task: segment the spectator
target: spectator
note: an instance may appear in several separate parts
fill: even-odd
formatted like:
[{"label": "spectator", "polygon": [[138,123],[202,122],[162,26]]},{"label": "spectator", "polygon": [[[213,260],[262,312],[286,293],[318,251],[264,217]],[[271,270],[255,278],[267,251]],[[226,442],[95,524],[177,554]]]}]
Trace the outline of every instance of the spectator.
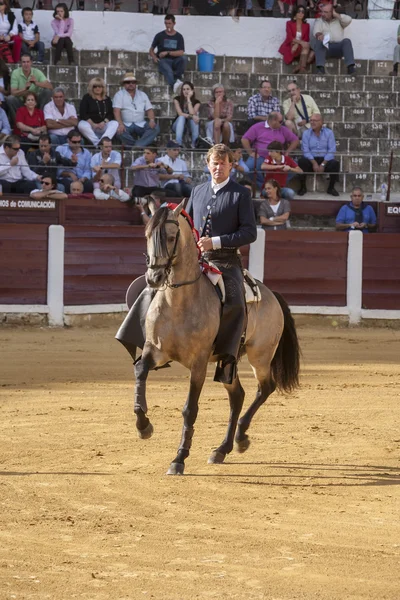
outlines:
[{"label": "spectator", "polygon": [[392,76],[397,76],[398,74],[398,67],[400,60],[400,27],[399,25],[397,32],[397,44],[394,49],[393,62],[393,69],[389,74]]},{"label": "spectator", "polygon": [[266,172],[264,184],[268,181],[272,179],[278,183],[280,187],[280,194],[282,198],[290,200],[294,199],[295,193],[293,189],[287,187],[288,173],[302,173],[301,169],[293,159],[289,156],[284,155],[283,150],[283,143],[275,141],[270,143],[268,146],[268,154],[261,166],[261,169]]},{"label": "spectator", "polygon": [[212,88],[212,100],[208,102],[209,116],[208,114],[209,121],[206,126],[206,136],[211,139],[216,144],[220,143],[222,138],[222,143],[226,145],[235,141],[235,137],[232,122],[234,105],[232,101],[226,98],[224,87],[219,84],[215,84]]},{"label": "spectator", "polygon": [[68,198],[72,198],[73,199],[77,198],[84,199],[94,199],[94,194],[89,192],[85,193],[84,191],[84,187],[83,183],[79,180],[76,180],[71,183],[70,189],[70,193],[68,194]]},{"label": "spectator", "polygon": [[30,55],[24,53],[21,57],[21,67],[17,68],[12,72],[11,79],[11,95],[7,97],[7,103],[10,120],[14,123],[17,109],[24,104],[26,94],[29,92],[34,92],[38,99],[38,105],[41,109],[51,100],[52,90],[52,85],[40,69],[32,67],[32,60]]},{"label": "spectator", "polygon": [[68,143],[57,147],[56,151],[64,158],[70,159],[74,166],[67,169],[60,168],[58,171],[58,180],[64,187],[66,192],[69,193],[70,187],[72,181],[80,180],[83,184],[85,193],[91,193],[93,190],[93,184],[91,180],[91,155],[89,151],[81,146],[82,138],[81,133],[76,129],[70,131],[67,136]]},{"label": "spectator", "polygon": [[[157,151],[153,148],[146,148],[142,156],[136,159],[133,163],[131,168],[134,173],[134,186],[132,190],[132,196],[141,198],[154,193],[155,191],[159,196],[161,191],[160,176],[160,171],[164,173],[172,174],[172,170],[169,166],[164,166],[161,161],[157,162]],[[165,195],[166,190],[160,195]]]},{"label": "spectator", "polygon": [[30,192],[30,196],[36,200],[48,199],[59,200],[64,200],[68,198],[67,194],[57,189],[57,183],[54,175],[50,173],[46,173],[42,176],[41,185],[41,189],[35,189]]},{"label": "spectator", "polygon": [[108,173],[107,174],[103,174],[99,181],[101,187],[94,189],[94,196],[97,200],[101,200],[116,199],[122,202],[126,202],[130,200],[130,196],[123,190],[116,186],[114,178],[112,174]]},{"label": "spectator", "polygon": [[314,23],[313,34],[315,38],[314,48],[316,59],[317,73],[325,74],[325,64],[326,58],[332,57],[337,58],[343,57],[346,65],[348,74],[354,74],[356,69],[354,61],[354,54],[351,40],[344,37],[344,29],[351,23],[352,19],[349,15],[335,13],[336,12],[331,4],[324,4],[321,9],[321,18],[316,19]]},{"label": "spectator", "polygon": [[298,162],[304,174],[300,176],[301,186],[298,195],[302,196],[307,193],[306,182],[307,173],[312,172],[317,173],[326,173],[330,175],[327,193],[334,196],[340,196],[335,188],[335,184],[338,180],[339,162],[335,160],[336,144],[334,134],[332,130],[323,126],[323,120],[321,114],[314,114],[310,119],[311,128],[304,132],[302,139],[302,147],[303,155]]},{"label": "spectator", "polygon": [[295,58],[299,58],[298,66],[294,68],[293,73],[307,73],[307,64],[312,62],[314,58],[314,52],[310,50],[310,25],[305,21],[306,12],[305,8],[301,6],[297,6],[290,21],[286,22],[286,38],[280,47],[279,50],[283,57],[285,64],[291,64]]},{"label": "spectator", "polygon": [[246,163],[250,171],[256,170],[257,174],[257,184],[260,189],[264,179],[261,169],[262,164],[268,153],[267,146],[274,141],[278,141],[287,146],[286,154],[288,154],[296,149],[299,144],[299,139],[287,128],[280,123],[280,113],[273,112],[269,114],[266,122],[261,122],[254,125],[246,132],[242,138],[242,144],[249,157]]},{"label": "spectator", "polygon": [[25,106],[21,107],[17,110],[15,121],[14,133],[20,137],[21,143],[26,145],[26,150],[31,142],[38,142],[40,135],[47,132],[43,111],[37,108],[37,100],[35,92],[28,92],[25,97]]},{"label": "spectator", "polygon": [[314,114],[320,114],[320,111],[315,101],[311,96],[302,93],[299,87],[293,80],[288,86],[289,98],[283,102],[283,111],[285,118],[285,126],[287,127],[300,138],[305,130],[310,129],[310,117]]},{"label": "spectator", "polygon": [[101,140],[101,151],[93,155],[91,159],[91,166],[93,173],[93,180],[95,184],[99,182],[104,174],[111,174],[113,177],[113,183],[117,188],[121,188],[120,172],[122,161],[121,153],[113,149],[112,140],[106,137]]},{"label": "spectator", "polygon": [[260,222],[264,230],[278,230],[287,228],[291,208],[288,200],[282,198],[280,185],[276,180],[270,179],[265,184],[265,191],[267,199],[260,203],[258,213]]},{"label": "spectator", "polygon": [[57,167],[65,166],[70,167],[75,166],[71,159],[61,156],[61,154],[52,147],[50,137],[47,133],[45,133],[40,135],[39,140],[39,148],[35,151],[31,151],[27,153],[27,161],[31,169],[43,177],[48,172],[56,174]]},{"label": "spectator", "polygon": [[271,83],[267,80],[261,81],[260,92],[250,97],[248,101],[248,125],[251,126],[261,121],[265,122],[271,112],[275,112],[280,113],[280,106],[278,98],[272,96],[272,88]]},{"label": "spectator", "polygon": [[291,18],[293,10],[293,4],[294,6],[296,0],[278,0],[279,10],[280,8],[280,14],[281,18],[285,18],[285,4],[289,5],[288,6],[287,16]]},{"label": "spectator", "polygon": [[33,50],[37,51],[37,63],[44,64],[44,56],[45,48],[44,43],[40,41],[40,35],[38,26],[33,20],[33,10],[26,6],[22,11],[22,21],[19,22],[18,27],[18,32],[22,42],[22,51],[25,53],[29,53]]},{"label": "spectator", "polygon": [[189,197],[193,188],[192,184],[192,180],[185,161],[179,157],[180,145],[171,140],[167,142],[167,150],[166,155],[155,161],[167,166],[173,171],[171,173],[160,175],[160,180],[162,180],[164,189],[171,192],[176,197]]},{"label": "spectator", "polygon": [[11,80],[9,68],[2,58],[0,58],[0,99],[3,103],[6,99],[6,96],[8,96],[10,92],[10,82]]},{"label": "spectator", "polygon": [[184,55],[185,49],[183,36],[174,30],[175,22],[175,17],[171,14],[167,14],[164,20],[165,26],[165,30],[157,34],[154,38],[149,52],[153,60],[158,66],[159,72],[163,74],[169,85],[173,88],[173,92],[177,93],[179,87],[182,83],[186,64],[186,58]]},{"label": "spectator", "polygon": [[10,9],[9,0],[1,0],[0,5],[0,55],[3,60],[8,63],[19,63],[21,52],[22,40],[19,36],[16,18],[14,13]]},{"label": "spectator", "polygon": [[373,208],[363,202],[364,196],[362,189],[359,187],[354,187],[352,190],[350,203],[342,206],[336,218],[336,230],[341,231],[361,230],[363,234],[370,232],[376,228],[377,219]]},{"label": "spectator", "polygon": [[[114,117],[118,124],[118,132],[122,141],[126,146],[143,148],[152,144],[160,132],[160,128],[156,123],[153,107],[147,95],[142,91],[137,89],[137,79],[133,72],[127,72],[121,82],[122,89],[116,93],[113,99]],[[145,116],[149,119],[147,123],[145,119]]]},{"label": "spectator", "polygon": [[1,106],[1,99],[0,101],[0,143],[3,143],[5,138],[9,135],[11,134],[11,129],[9,121],[7,115],[5,111]]},{"label": "spectator", "polygon": [[78,120],[76,110],[74,105],[65,101],[65,93],[62,87],[56,87],[53,93],[53,99],[44,106],[44,116],[47,128],[52,144],[57,146],[67,143],[67,135],[71,130],[76,128],[78,124]]},{"label": "spectator", "polygon": [[181,87],[180,91],[180,95],[174,98],[174,104],[177,115],[173,123],[172,128],[176,135],[176,141],[181,147],[183,143],[184,132],[190,130],[191,136],[191,147],[196,148],[196,142],[199,136],[199,124],[200,120],[199,115],[200,105],[201,107],[200,101],[196,98],[193,84],[189,81],[185,81]]},{"label": "spectator", "polygon": [[55,48],[55,54],[54,65],[57,65],[61,58],[62,51],[64,48],[67,54],[68,62],[71,65],[75,63],[74,59],[72,37],[74,26],[74,20],[69,17],[69,11],[66,3],[60,3],[56,5],[53,15],[53,19],[51,23],[51,26],[54,32],[54,35],[51,43],[53,48]]},{"label": "spectator", "polygon": [[20,149],[20,141],[17,135],[9,135],[6,139],[0,149],[0,183],[2,186],[3,193],[14,193],[25,194],[29,193],[36,188],[36,182],[42,178],[30,169],[27,163],[24,152]]},{"label": "spectator", "polygon": [[[237,148],[232,150],[232,154],[233,158],[232,168],[230,172],[229,178],[234,181],[237,181],[237,174],[240,173],[240,175],[245,176],[249,173],[249,169],[244,160],[243,159],[243,153],[242,148]],[[211,176],[207,163],[204,172],[209,175],[208,179],[211,180]]]},{"label": "spectator", "polygon": [[106,93],[106,86],[104,80],[98,77],[91,79],[88,85],[88,92],[83,97],[80,103],[79,112],[80,120],[78,125],[78,129],[85,138],[89,139],[92,144],[97,147],[103,137],[113,138],[118,129],[118,123],[114,118],[113,108],[111,99]]}]

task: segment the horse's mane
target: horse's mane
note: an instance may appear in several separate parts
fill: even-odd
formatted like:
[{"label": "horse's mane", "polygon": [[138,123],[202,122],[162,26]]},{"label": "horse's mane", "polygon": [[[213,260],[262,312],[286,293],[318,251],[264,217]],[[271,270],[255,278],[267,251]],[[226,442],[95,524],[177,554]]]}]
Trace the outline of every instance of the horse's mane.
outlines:
[{"label": "horse's mane", "polygon": [[167,207],[160,207],[154,214],[147,224],[145,230],[145,234],[148,239],[153,238],[153,243],[154,255],[157,257],[164,257],[168,256],[167,248],[166,231],[164,226],[170,209]]}]

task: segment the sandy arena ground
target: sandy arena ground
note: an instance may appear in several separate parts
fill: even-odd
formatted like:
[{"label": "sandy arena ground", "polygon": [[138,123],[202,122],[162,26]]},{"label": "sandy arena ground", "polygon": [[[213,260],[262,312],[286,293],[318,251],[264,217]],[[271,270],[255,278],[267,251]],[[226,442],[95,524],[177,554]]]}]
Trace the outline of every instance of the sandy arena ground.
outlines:
[{"label": "sandy arena ground", "polygon": [[[207,465],[208,455],[223,439],[229,410],[223,389],[209,379],[203,392],[192,452],[183,478],[164,476],[179,444],[182,421],[180,414],[188,385],[188,373],[178,366],[151,375],[148,388],[149,407],[155,433],[148,442],[137,439],[132,410],[131,366],[127,352],[113,339],[114,329],[0,329],[0,398],[0,600],[42,599],[131,600],[151,598],[158,600],[226,599],[267,600],[311,600],[400,599],[400,351],[399,332],[386,329],[328,329],[303,326],[298,329],[304,356],[300,390],[290,397],[274,394],[256,418],[250,431],[252,444],[246,454],[230,454],[225,465]],[[240,368],[249,403],[256,385],[246,360]]]}]

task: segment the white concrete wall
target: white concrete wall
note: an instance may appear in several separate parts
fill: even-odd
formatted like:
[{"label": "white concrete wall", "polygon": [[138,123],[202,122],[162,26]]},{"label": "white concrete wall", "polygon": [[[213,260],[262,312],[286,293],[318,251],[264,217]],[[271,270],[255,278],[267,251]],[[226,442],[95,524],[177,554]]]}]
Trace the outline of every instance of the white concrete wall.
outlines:
[{"label": "white concrete wall", "polygon": [[[265,18],[241,18],[237,21],[229,17],[212,17],[192,16],[181,18],[177,17],[177,30],[182,33],[185,39],[187,54],[194,54],[197,48],[207,45],[215,50],[216,55],[244,57],[279,57],[278,49],[285,36],[285,19]],[[150,14],[99,12],[75,12],[72,15],[75,21],[75,32],[73,38],[76,49],[100,50],[106,49],[144,52],[148,50],[155,34],[163,29],[163,16],[154,16]],[[398,21],[376,20],[354,20],[347,30],[353,42],[356,59],[392,60],[393,49],[396,44]],[[42,39],[49,47],[52,35],[50,24],[53,14],[49,11],[36,11],[34,17],[40,28]],[[19,18],[19,11],[15,11]]]}]

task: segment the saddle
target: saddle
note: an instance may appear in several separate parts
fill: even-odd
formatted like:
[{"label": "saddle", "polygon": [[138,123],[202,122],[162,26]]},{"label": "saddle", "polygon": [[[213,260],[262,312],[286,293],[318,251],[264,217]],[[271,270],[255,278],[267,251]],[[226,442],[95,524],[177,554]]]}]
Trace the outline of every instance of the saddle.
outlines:
[{"label": "saddle", "polygon": [[[247,269],[243,269],[243,281],[246,303],[247,304],[261,301],[261,292],[255,278],[251,275]],[[209,279],[214,286],[222,304],[224,304],[226,296],[225,290],[225,286],[221,272],[217,268],[211,261],[207,261],[207,269],[204,269],[204,273]]]}]

